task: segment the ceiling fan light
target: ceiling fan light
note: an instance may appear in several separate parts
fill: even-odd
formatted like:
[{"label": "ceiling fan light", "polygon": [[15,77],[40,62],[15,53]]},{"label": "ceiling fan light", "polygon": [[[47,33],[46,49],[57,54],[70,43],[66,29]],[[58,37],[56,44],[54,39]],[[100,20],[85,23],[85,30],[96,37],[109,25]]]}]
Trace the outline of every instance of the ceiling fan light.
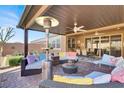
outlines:
[{"label": "ceiling fan light", "polygon": [[95,35],[98,35],[98,32],[95,32]]},{"label": "ceiling fan light", "polygon": [[77,28],[74,27],[73,31],[76,33],[77,32]]}]

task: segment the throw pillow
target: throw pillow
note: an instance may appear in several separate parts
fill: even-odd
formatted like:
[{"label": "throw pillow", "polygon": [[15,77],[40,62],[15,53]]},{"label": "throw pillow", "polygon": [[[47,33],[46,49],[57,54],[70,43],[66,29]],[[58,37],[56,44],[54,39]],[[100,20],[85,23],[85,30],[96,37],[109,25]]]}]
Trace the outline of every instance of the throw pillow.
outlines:
[{"label": "throw pillow", "polygon": [[109,56],[111,55],[104,54],[102,58],[102,62],[104,63],[108,63],[112,60],[110,59],[115,57],[113,56]]},{"label": "throw pillow", "polygon": [[112,74],[112,81],[117,81],[121,83],[124,83],[124,68],[122,69],[117,72],[118,73]]},{"label": "throw pillow", "polygon": [[123,66],[119,66],[115,68],[114,68],[111,73],[113,75],[119,72],[119,71],[124,69],[124,67]]},{"label": "throw pillow", "polygon": [[39,60],[43,60],[46,59],[46,54],[44,53],[40,53],[39,56]]},{"label": "throw pillow", "polygon": [[124,61],[123,57],[117,57],[117,63],[114,65],[119,66],[124,65]]},{"label": "throw pillow", "polygon": [[27,59],[28,64],[30,64],[36,61],[36,57],[33,55],[29,55],[28,54]]},{"label": "throw pillow", "polygon": [[118,59],[114,57],[111,57],[109,62],[112,64],[116,65],[118,61]]},{"label": "throw pillow", "polygon": [[59,56],[61,60],[62,59],[66,58],[66,52],[59,52]]}]

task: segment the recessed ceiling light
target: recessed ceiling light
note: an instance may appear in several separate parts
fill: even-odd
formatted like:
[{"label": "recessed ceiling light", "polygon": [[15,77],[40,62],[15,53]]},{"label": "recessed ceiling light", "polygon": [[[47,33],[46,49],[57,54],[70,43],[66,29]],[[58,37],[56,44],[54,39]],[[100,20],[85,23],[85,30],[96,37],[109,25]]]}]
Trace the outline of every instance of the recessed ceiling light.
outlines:
[{"label": "recessed ceiling light", "polygon": [[117,27],[118,31],[120,28],[121,27]]}]

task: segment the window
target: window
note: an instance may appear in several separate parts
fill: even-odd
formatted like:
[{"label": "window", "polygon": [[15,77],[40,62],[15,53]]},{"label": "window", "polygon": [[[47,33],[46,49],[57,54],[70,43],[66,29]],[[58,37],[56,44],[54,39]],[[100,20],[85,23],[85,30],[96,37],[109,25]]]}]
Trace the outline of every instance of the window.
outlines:
[{"label": "window", "polygon": [[71,42],[69,38],[68,41],[68,48],[71,48]]},{"label": "window", "polygon": [[111,36],[111,44],[110,45],[111,55],[118,57],[121,56],[121,35],[114,35],[116,36]]},{"label": "window", "polygon": [[68,38],[68,48],[75,48],[75,44],[76,46],[75,42],[76,42],[74,38]]},{"label": "window", "polygon": [[85,47],[89,49],[90,48],[92,48],[92,43],[91,38],[87,38],[85,42],[86,42]]},{"label": "window", "polygon": [[52,47],[55,48],[60,48],[60,39],[55,39],[57,40],[53,40],[52,43]]},{"label": "window", "polygon": [[57,39],[56,42],[56,48],[60,48],[60,39]]},{"label": "window", "polygon": [[121,42],[122,44],[121,35],[111,35],[109,36],[101,36],[97,37],[87,38],[84,40],[86,41],[85,45],[87,49],[90,49],[94,51],[95,49],[99,50],[99,51],[98,55],[101,56],[104,54],[110,54],[110,55],[118,57],[121,56],[121,50],[122,46]]},{"label": "window", "polygon": [[55,48],[55,40],[53,40],[52,43],[52,47]]}]

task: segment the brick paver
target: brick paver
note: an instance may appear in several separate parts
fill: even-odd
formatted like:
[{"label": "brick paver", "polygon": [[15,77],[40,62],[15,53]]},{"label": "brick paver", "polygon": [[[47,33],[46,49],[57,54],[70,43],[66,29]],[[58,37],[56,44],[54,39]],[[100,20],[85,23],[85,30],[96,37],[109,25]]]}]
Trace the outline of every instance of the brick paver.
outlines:
[{"label": "brick paver", "polygon": [[39,82],[41,79],[41,74],[37,75],[35,75],[23,77],[20,76],[20,69],[17,69],[9,72],[3,73],[0,74],[0,87],[9,88],[7,87],[12,88],[33,88],[38,87],[39,83]]}]

